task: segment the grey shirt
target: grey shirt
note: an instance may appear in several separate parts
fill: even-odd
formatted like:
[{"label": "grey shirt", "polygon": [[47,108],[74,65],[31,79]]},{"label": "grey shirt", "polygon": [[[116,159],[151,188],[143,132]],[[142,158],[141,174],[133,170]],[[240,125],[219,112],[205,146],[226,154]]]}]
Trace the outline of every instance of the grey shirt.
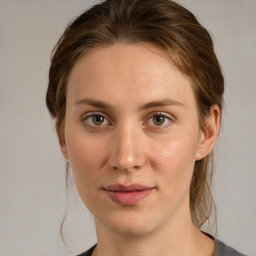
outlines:
[{"label": "grey shirt", "polygon": [[[240,253],[234,249],[228,246],[222,242],[214,238],[213,239],[215,243],[215,246],[214,251],[212,255],[213,256],[245,256],[245,255]],[[95,249],[96,245],[95,245],[87,251],[77,256],[91,256],[94,249]]]},{"label": "grey shirt", "polygon": [[234,249],[228,246],[222,242],[214,238],[215,246],[214,251],[212,255],[213,256],[245,256],[245,255],[240,253]]}]

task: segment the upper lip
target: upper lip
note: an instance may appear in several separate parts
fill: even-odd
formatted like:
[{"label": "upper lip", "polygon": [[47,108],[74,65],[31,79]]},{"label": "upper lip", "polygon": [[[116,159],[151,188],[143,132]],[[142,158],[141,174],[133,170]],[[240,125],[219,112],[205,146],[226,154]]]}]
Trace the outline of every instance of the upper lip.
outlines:
[{"label": "upper lip", "polygon": [[112,184],[114,185],[110,185],[104,188],[106,190],[116,192],[125,192],[140,191],[152,189],[154,187],[149,187],[144,185],[138,184],[123,185],[121,184]]}]

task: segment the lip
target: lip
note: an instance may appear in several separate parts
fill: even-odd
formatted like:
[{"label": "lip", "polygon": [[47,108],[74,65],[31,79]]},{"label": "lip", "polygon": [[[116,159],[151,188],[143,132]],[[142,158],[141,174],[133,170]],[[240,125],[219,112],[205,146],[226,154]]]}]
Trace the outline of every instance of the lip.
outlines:
[{"label": "lip", "polygon": [[115,184],[106,187],[104,189],[106,193],[110,198],[115,203],[128,206],[129,205],[133,205],[139,202],[148,196],[155,188],[156,187],[149,187],[144,185],[138,184],[123,185],[121,184]]}]

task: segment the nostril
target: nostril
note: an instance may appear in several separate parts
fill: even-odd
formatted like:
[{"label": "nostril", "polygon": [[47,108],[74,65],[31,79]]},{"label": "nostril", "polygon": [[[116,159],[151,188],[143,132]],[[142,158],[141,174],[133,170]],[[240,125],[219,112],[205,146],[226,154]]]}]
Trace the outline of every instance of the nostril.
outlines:
[{"label": "nostril", "polygon": [[115,166],[117,165],[113,166],[112,165],[112,169],[116,171],[123,171],[130,172],[139,170],[141,167],[137,165],[135,166],[128,167],[120,166]]}]

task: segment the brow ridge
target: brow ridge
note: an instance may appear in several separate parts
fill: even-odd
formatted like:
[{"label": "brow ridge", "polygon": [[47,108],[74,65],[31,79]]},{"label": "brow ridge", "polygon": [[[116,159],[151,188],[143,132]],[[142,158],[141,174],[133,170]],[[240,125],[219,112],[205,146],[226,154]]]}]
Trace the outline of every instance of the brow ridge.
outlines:
[{"label": "brow ridge", "polygon": [[167,98],[159,100],[158,100],[147,103],[140,107],[142,108],[139,109],[143,110],[155,107],[170,106],[184,106],[182,107],[186,106],[181,102],[177,101],[173,99]]},{"label": "brow ridge", "polygon": [[[153,101],[147,103],[143,105],[138,109],[141,110],[145,110],[150,108],[166,106],[185,106],[184,104],[180,102],[173,99],[168,98],[164,98],[164,99]],[[102,108],[106,109],[110,109],[114,108],[112,105],[99,100],[92,99],[86,98],[84,98],[75,102],[76,105],[85,104],[90,105],[94,107]]]}]

